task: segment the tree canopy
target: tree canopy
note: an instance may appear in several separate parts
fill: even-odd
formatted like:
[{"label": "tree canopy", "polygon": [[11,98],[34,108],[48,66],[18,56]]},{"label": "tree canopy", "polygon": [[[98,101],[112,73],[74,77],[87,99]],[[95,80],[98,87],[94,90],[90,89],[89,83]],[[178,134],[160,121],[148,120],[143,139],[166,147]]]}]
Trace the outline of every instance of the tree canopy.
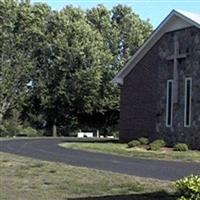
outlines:
[{"label": "tree canopy", "polygon": [[13,117],[13,109],[19,113],[19,123],[26,124],[37,129],[43,130],[45,134],[51,134],[52,127],[55,133],[67,135],[67,134],[78,129],[99,129],[106,134],[109,131],[116,125],[119,117],[119,88],[111,83],[111,81],[117,72],[121,69],[147,37],[152,30],[151,24],[146,20],[142,20],[134,13],[130,7],[118,5],[109,10],[104,5],[99,5],[91,9],[85,10],[71,6],[67,6],[59,11],[52,10],[48,5],[39,3],[31,4],[28,0],[24,1],[4,0],[0,2],[0,40],[2,41],[0,45],[0,124],[5,120]]}]

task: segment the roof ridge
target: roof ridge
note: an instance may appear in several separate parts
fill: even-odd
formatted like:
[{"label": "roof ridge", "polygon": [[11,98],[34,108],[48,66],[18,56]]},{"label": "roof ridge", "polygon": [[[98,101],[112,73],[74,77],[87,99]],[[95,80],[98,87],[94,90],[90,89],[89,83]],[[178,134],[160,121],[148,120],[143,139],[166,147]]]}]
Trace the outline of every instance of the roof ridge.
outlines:
[{"label": "roof ridge", "polygon": [[[120,84],[123,84],[123,80],[126,76],[140,60],[146,53],[155,43],[166,31],[166,25],[167,27],[169,23],[168,23],[174,16],[178,17],[183,20],[188,24],[198,27],[200,30],[200,14],[193,13],[186,11],[182,11],[178,9],[173,9],[168,15],[158,26],[152,33],[149,37],[144,43],[132,57],[127,63],[119,72],[112,81]],[[180,27],[179,25],[176,30],[178,30],[181,28],[188,26],[189,25],[183,25]]]},{"label": "roof ridge", "polygon": [[189,14],[196,15],[200,16],[200,13],[192,12],[185,10],[178,9],[174,9],[175,11],[183,14]]}]

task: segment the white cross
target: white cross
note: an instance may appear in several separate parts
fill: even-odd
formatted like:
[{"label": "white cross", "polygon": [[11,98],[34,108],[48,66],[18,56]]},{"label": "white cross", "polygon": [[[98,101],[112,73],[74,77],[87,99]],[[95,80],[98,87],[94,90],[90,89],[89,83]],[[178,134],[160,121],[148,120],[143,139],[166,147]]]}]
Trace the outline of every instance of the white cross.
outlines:
[{"label": "white cross", "polygon": [[174,55],[167,57],[167,60],[172,61],[174,62],[173,77],[173,103],[178,103],[178,60],[183,59],[184,59],[188,56],[187,55],[186,53],[179,54],[179,44],[177,36],[175,34],[174,39]]}]

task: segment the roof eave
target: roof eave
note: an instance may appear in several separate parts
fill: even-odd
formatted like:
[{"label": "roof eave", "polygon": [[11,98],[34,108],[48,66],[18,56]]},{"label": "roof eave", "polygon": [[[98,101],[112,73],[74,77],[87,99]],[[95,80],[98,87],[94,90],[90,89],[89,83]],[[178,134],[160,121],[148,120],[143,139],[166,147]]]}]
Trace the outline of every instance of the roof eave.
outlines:
[{"label": "roof eave", "polygon": [[119,72],[112,81],[113,82],[121,84],[123,84],[124,80],[123,82],[124,79],[127,75],[133,68],[129,67],[132,63],[132,66],[134,61],[134,66],[141,60],[138,58],[140,54],[150,42],[155,37],[160,33],[162,29],[173,16],[177,16],[183,19],[189,23],[190,23],[199,28],[200,28],[200,24],[199,24],[193,20],[187,17],[179,12],[175,11],[177,10],[172,10],[170,13],[159,25],[152,33],[150,36],[138,50],[128,62]]}]

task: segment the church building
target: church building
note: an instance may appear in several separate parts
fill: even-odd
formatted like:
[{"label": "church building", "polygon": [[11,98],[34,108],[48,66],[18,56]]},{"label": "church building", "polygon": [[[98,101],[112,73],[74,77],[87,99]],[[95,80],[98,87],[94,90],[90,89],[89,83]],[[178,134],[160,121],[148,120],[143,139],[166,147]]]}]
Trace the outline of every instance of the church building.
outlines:
[{"label": "church building", "polygon": [[168,145],[173,145],[178,142],[182,142],[186,143],[192,148],[200,149],[200,14],[196,14],[177,10],[173,10],[161,23],[133,56],[122,70],[116,76],[113,81],[119,84],[121,89],[120,120],[119,124],[120,132],[120,140],[127,141],[141,137],[147,137],[152,140],[158,138],[162,138],[166,141]]}]

